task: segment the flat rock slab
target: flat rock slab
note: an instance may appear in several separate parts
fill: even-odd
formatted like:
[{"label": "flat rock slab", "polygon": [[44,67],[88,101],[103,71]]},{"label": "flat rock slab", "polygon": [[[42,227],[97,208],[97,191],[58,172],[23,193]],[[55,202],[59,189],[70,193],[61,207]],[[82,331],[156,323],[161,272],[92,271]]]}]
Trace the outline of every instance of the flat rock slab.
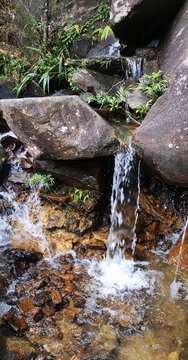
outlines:
[{"label": "flat rock slab", "polygon": [[4,100],[0,100],[0,109],[3,113],[3,116],[11,129],[24,144],[28,149],[29,153],[36,159],[47,159],[66,160],[97,157],[111,155],[119,148],[119,142],[115,136],[113,127],[79,98],[78,96],[61,96],[59,97],[31,98]]}]

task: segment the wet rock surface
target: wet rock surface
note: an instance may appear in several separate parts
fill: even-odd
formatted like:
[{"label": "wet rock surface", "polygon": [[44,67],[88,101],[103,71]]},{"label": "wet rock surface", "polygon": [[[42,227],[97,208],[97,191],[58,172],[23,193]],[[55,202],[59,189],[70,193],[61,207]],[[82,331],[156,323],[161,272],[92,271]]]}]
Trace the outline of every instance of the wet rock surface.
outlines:
[{"label": "wet rock surface", "polygon": [[[120,76],[124,76],[130,71],[131,67],[131,62],[134,62],[134,59],[137,63],[137,64],[141,63],[145,55],[142,58],[142,53],[141,55],[136,58],[136,59],[132,57],[116,56],[107,55],[105,56],[93,56],[84,59],[87,69],[96,71],[97,72],[110,75],[115,74]],[[82,65],[82,60],[78,59],[66,59],[65,64],[66,67],[71,66],[77,67],[81,67]]]},{"label": "wet rock surface", "polygon": [[184,239],[182,239],[183,235],[181,237],[178,242],[173,248],[170,252],[168,256],[168,260],[171,264],[178,265],[179,269],[188,273],[188,231],[186,231]]},{"label": "wet rock surface", "polygon": [[93,158],[99,156],[104,156],[112,154],[118,149],[119,143],[115,136],[113,128],[93,110],[76,96],[66,96],[62,97],[32,98],[10,100],[1,100],[0,107],[4,114],[4,116],[11,128],[19,138],[28,148],[28,150],[33,157],[39,159],[50,158],[58,160],[65,159]]}]

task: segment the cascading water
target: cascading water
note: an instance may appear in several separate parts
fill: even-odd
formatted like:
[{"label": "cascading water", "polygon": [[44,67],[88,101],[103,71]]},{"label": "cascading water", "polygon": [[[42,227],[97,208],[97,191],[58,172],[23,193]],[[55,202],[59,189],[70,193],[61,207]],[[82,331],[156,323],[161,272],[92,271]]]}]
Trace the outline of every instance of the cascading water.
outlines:
[{"label": "cascading water", "polygon": [[128,69],[126,73],[127,77],[129,77],[131,75],[133,78],[138,79],[142,76],[143,72],[143,59],[140,57],[136,57],[128,58],[127,56],[126,61],[126,66]]},{"label": "cascading water", "polygon": [[100,288],[100,294],[107,296],[109,295],[120,296],[128,291],[133,291],[145,288],[148,291],[152,291],[154,283],[152,277],[155,273],[147,271],[148,262],[138,262],[126,259],[127,249],[131,249],[133,256],[134,254],[137,240],[136,233],[136,228],[139,206],[140,184],[140,161],[137,160],[135,151],[129,142],[129,147],[115,156],[115,161],[113,181],[111,200],[111,225],[107,245],[107,255],[100,263],[95,260],[87,264],[89,275],[95,274],[95,281],[98,282],[98,288]]},{"label": "cascading water", "polygon": [[[14,186],[9,182],[5,182],[0,192],[0,197],[5,205],[5,209],[0,213],[0,247],[3,251],[9,244],[16,242],[21,244],[28,241],[32,238],[34,242],[40,243],[41,247],[41,252],[46,250],[46,254],[49,255],[49,250],[46,243],[45,235],[43,231],[43,223],[38,219],[38,215],[40,211],[40,199],[37,194],[39,190],[35,187],[26,198],[24,201],[18,202],[17,195],[14,190]],[[18,163],[17,159],[11,159],[9,176],[23,173],[23,171]],[[24,158],[26,151],[24,151],[16,156],[19,158],[20,157]],[[4,136],[8,135],[6,133]]]},{"label": "cascading water", "polygon": [[[122,257],[124,257],[124,253],[127,248],[132,248],[133,252],[134,252],[136,244],[136,232],[135,234],[136,226],[137,216],[139,205],[140,179],[140,162],[138,168],[138,176],[135,176],[136,163],[135,156],[135,152],[130,143],[127,150],[116,155],[115,159],[115,163],[111,201],[111,225],[110,232],[108,240],[108,244],[107,257],[114,253],[118,254]],[[137,192],[134,190],[137,186]]]},{"label": "cascading water", "polygon": [[[28,328],[24,337],[4,335],[0,334],[0,349],[3,343],[11,353],[9,357],[1,351],[0,358],[4,360],[15,358],[15,354],[23,347],[29,353],[21,359],[29,358],[70,359],[80,360],[84,359],[133,360],[141,359],[150,360],[156,360],[176,359],[187,360],[186,339],[187,334],[185,285],[183,279],[179,288],[178,260],[174,282],[174,272],[162,257],[162,254],[151,253],[147,250],[144,255],[145,261],[136,261],[132,259],[137,244],[136,229],[139,210],[140,186],[140,163],[137,159],[133,148],[129,144],[128,148],[116,155],[113,182],[111,201],[112,212],[107,254],[103,260],[98,260],[96,254],[91,256],[89,252],[85,259],[84,237],[79,240],[79,250],[59,253],[52,257],[47,246],[42,222],[39,220],[41,208],[40,201],[35,190],[30,193],[24,189],[23,199],[19,198],[20,192],[16,193],[15,186],[8,181],[1,187],[0,198],[5,204],[0,214],[0,252],[9,247],[16,241],[19,253],[21,240],[28,243],[32,237],[35,243],[41,245],[41,251],[45,251],[46,261],[39,261],[30,265],[10,278],[8,285],[8,290],[5,295],[1,293],[0,312],[0,318],[7,312],[13,312],[13,321],[19,314],[19,320],[26,321]],[[11,154],[11,175],[23,172]],[[182,234],[180,256],[188,225],[188,219],[180,235],[175,234],[173,246]],[[6,266],[9,272],[12,270],[4,253],[0,265],[0,287],[1,285],[1,273]],[[134,65],[131,72],[137,77]],[[175,283],[175,292],[174,296],[172,283]],[[23,311],[23,303],[27,307]],[[25,157],[25,151],[20,156]]]}]

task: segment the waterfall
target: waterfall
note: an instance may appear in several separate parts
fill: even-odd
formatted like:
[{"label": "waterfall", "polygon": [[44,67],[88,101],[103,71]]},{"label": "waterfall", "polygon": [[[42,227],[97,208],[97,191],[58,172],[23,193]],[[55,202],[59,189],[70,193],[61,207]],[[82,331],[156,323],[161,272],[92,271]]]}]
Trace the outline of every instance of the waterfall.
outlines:
[{"label": "waterfall", "polygon": [[126,66],[128,69],[126,73],[127,79],[130,75],[131,76],[136,79],[138,79],[142,76],[143,72],[143,59],[140,57],[136,57],[128,58],[127,56],[126,61]]},{"label": "waterfall", "polygon": [[[0,199],[2,203],[2,209],[0,213],[0,250],[4,251],[3,250],[13,242],[13,244],[24,244],[24,242],[29,243],[31,240],[39,246],[39,251],[46,251],[46,255],[50,256],[49,250],[47,244],[45,235],[43,231],[43,225],[42,221],[38,220],[38,215],[41,209],[40,204],[40,199],[37,194],[39,189],[32,189],[29,195],[19,201],[19,197],[20,195],[15,192],[15,186],[10,183],[12,182],[5,182],[3,187],[0,188]],[[10,166],[11,166],[9,175],[11,175],[24,172],[16,160],[13,157],[10,162]],[[25,156],[26,151],[16,155],[19,158]]]},{"label": "waterfall", "polygon": [[129,143],[128,149],[116,155],[115,162],[112,191],[111,200],[111,226],[108,241],[107,257],[112,256],[116,253],[123,259],[126,248],[132,248],[133,255],[134,253],[136,245],[136,226],[138,215],[140,187],[140,160],[138,164],[138,172],[136,165],[137,165],[135,151]]}]

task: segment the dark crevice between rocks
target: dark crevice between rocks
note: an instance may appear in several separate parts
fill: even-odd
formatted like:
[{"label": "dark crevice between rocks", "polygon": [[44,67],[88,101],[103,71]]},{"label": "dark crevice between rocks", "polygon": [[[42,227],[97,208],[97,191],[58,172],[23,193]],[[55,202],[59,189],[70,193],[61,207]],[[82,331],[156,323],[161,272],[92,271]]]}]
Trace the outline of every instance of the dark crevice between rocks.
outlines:
[{"label": "dark crevice between rocks", "polygon": [[171,0],[164,2],[164,0],[147,0],[140,2],[135,8],[126,19],[126,23],[122,21],[114,25],[114,31],[116,35],[122,43],[128,44],[130,50],[129,55],[133,50],[134,48],[147,45],[153,40],[157,39],[161,39],[173,21],[178,11],[183,4],[185,0],[173,1]]}]

